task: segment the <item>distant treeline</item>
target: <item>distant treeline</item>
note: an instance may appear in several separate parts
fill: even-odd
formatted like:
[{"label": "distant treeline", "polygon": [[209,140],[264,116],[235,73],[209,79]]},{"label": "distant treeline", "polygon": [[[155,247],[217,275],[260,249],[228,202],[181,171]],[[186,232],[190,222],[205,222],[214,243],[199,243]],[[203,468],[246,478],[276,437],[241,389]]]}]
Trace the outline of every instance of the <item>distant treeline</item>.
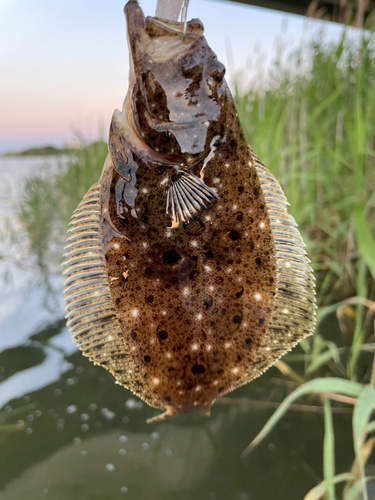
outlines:
[{"label": "distant treeline", "polygon": [[90,146],[106,147],[106,143],[101,140],[95,141],[89,144],[87,143],[82,143],[80,147],[72,148],[57,148],[53,146],[36,147],[23,150],[19,151],[14,151],[6,153],[2,156],[10,157],[15,156],[38,156],[61,155],[77,155],[81,151]]},{"label": "distant treeline", "polygon": [[61,155],[74,154],[77,150],[70,148],[57,148],[53,146],[47,146],[43,147],[37,147],[24,150],[20,151],[9,152],[4,155],[8,157],[11,156],[36,156],[57,155]]}]

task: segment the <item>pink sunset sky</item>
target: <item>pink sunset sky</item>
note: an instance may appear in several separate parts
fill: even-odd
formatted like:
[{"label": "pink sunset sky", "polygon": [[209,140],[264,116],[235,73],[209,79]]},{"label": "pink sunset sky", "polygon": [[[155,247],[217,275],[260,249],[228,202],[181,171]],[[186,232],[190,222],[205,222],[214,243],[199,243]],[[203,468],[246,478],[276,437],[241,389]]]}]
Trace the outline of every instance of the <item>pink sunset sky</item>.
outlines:
[{"label": "pink sunset sky", "polygon": [[[125,24],[123,12],[124,0],[35,0],[0,0],[0,153],[34,146],[53,145],[60,146],[74,138],[74,132],[78,131],[89,139],[99,138],[100,132],[105,139],[113,110],[121,107],[127,89],[128,69],[128,54]],[[264,9],[248,7],[230,2],[216,2],[204,0],[190,0],[188,18],[198,17],[204,22],[207,41],[227,68],[227,76],[230,84],[240,72],[249,79],[262,72],[266,63],[283,40],[289,48],[296,46],[318,29],[322,28],[323,23]],[[144,0],[140,3],[146,15],[154,15],[157,0]],[[324,27],[329,34],[335,36],[341,32],[342,27],[329,23]]]}]

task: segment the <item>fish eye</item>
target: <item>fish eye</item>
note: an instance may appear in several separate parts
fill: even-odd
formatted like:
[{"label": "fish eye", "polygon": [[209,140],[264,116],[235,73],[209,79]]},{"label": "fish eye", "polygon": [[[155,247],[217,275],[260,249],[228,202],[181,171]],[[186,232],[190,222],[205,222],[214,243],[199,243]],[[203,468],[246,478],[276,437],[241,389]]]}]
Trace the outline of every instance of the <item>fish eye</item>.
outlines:
[{"label": "fish eye", "polygon": [[215,62],[209,70],[209,74],[217,84],[221,84],[224,78],[225,72],[226,70],[224,65],[215,58]]},{"label": "fish eye", "polygon": [[188,78],[191,78],[198,74],[201,70],[201,68],[199,62],[197,58],[193,56],[186,56],[182,58],[181,62],[181,66],[184,76]]}]

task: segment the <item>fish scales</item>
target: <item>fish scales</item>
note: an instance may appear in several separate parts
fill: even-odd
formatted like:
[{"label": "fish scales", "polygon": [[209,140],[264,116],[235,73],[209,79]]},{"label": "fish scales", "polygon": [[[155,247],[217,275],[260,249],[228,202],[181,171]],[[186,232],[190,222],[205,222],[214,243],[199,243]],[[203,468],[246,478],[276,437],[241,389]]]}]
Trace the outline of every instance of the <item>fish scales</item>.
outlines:
[{"label": "fish scales", "polygon": [[296,224],[286,210],[287,201],[277,181],[261,162],[245,139],[224,74],[225,70],[204,39],[202,23],[196,19],[188,22],[185,38],[182,23],[144,16],[137,2],[130,0],[125,8],[131,57],[130,87],[121,112],[116,110],[112,119],[108,144],[109,152],[100,181],[91,188],[75,212],[65,253],[66,295],[68,325],[83,354],[112,373],[119,384],[127,387],[153,407],[166,410],[159,418],[196,410],[206,415],[216,398],[256,378],[302,339],[312,333],[315,322],[314,278]]}]

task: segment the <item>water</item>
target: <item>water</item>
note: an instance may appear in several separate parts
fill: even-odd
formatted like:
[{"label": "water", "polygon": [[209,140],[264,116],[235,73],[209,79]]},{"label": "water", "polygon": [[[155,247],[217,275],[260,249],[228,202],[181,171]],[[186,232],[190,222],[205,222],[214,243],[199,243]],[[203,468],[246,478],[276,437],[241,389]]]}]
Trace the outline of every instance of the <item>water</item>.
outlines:
[{"label": "water", "polygon": [[[62,282],[58,259],[62,249],[60,240],[48,243],[52,250],[41,258],[39,254],[28,251],[30,242],[17,213],[25,196],[24,181],[27,175],[39,171],[43,177],[43,164],[50,163],[52,171],[58,171],[67,159],[25,158],[0,158],[1,197],[0,202],[1,258],[0,267],[0,411],[10,416],[1,423],[15,424],[15,429],[0,428],[0,500],[46,499],[57,500],[111,500],[124,498],[138,500],[268,500],[276,498],[292,500],[301,500],[310,488],[322,479],[322,447],[324,427],[323,416],[317,413],[289,412],[267,439],[244,462],[240,458],[241,453],[272,413],[272,409],[255,406],[250,408],[242,405],[240,399],[280,401],[285,394],[284,387],[276,382],[282,378],[274,367],[260,378],[213,406],[210,418],[190,415],[146,425],[146,419],[158,414],[124,388],[115,385],[113,377],[104,369],[92,365],[75,347],[65,326],[62,296]],[[337,472],[348,471],[352,460],[350,414],[334,415],[336,439]],[[13,416],[12,411],[18,408],[25,408]]]}]

